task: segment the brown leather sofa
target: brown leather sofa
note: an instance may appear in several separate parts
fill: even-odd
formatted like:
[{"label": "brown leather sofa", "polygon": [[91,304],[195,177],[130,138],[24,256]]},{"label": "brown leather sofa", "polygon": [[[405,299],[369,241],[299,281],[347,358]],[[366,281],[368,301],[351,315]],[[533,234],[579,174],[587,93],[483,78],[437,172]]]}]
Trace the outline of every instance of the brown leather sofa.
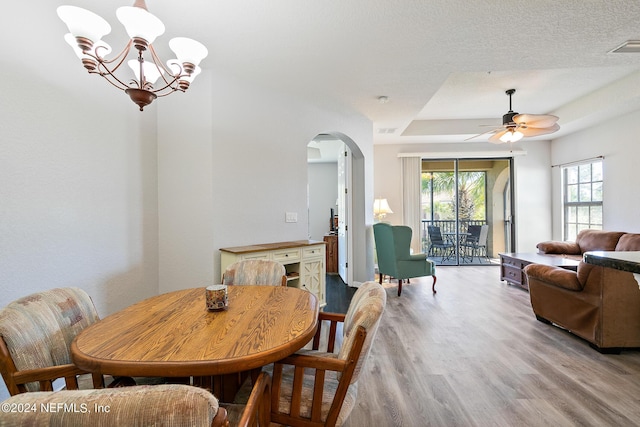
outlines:
[{"label": "brown leather sofa", "polygon": [[[586,340],[601,352],[618,352],[623,348],[640,347],[640,288],[632,273],[610,268],[592,265],[580,262],[577,272],[555,267],[537,264],[528,265],[524,270],[527,277],[532,307],[537,319],[543,322],[557,325]],[[543,242],[537,245],[542,253],[581,257],[584,252],[600,250],[613,251],[640,251],[640,234],[591,230],[584,230],[579,233],[575,242]]]}]

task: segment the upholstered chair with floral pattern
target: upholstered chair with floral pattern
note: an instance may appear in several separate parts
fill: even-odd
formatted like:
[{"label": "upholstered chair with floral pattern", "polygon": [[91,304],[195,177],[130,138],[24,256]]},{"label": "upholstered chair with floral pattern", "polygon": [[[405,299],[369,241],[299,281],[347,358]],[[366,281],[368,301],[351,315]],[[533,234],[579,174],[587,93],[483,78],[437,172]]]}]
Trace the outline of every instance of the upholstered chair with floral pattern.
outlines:
[{"label": "upholstered chair with floral pattern", "polygon": [[227,267],[223,276],[223,284],[228,285],[263,285],[286,286],[286,271],[284,266],[280,263],[276,261],[266,260],[242,260],[234,263]]},{"label": "upholstered chair with floral pattern", "polygon": [[[72,365],[69,348],[71,343],[78,333],[99,319],[94,304],[86,292],[78,288],[56,288],[27,296],[14,301],[0,311],[0,369],[6,385],[11,395],[27,392],[52,390],[52,381],[59,378],[65,378],[67,389],[78,389],[77,375],[88,373]],[[93,387],[100,387],[104,385],[101,375],[93,375]]]},{"label": "upholstered chair with floral pattern", "polygon": [[87,426],[98,427],[135,425],[144,426],[203,427],[228,425],[226,411],[220,408],[217,400],[208,390],[186,385],[150,385],[116,388],[81,390],[65,390],[54,392],[38,392],[18,394],[1,403],[7,410],[3,412],[0,425],[15,426],[51,426],[82,427]]}]

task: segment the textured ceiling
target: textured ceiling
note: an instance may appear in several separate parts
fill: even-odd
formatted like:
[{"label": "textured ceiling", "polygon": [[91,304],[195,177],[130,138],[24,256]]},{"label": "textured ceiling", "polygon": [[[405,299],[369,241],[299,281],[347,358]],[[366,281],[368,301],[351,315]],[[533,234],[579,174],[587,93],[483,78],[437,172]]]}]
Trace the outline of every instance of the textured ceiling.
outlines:
[{"label": "textured ceiling", "polygon": [[[335,110],[358,111],[374,122],[374,143],[461,141],[485,130],[480,124],[499,124],[509,105],[504,90],[514,87],[513,109],[522,113],[558,113],[563,133],[589,122],[587,115],[594,121],[598,108],[592,106],[588,113],[580,113],[577,106],[584,97],[620,79],[637,74],[640,67],[640,54],[609,54],[610,50],[630,39],[640,39],[640,1],[567,0],[557,1],[543,0],[402,0],[391,2],[387,0],[251,0],[181,1],[147,0],[149,10],[165,22],[168,31],[155,42],[158,48],[176,35],[190,36],[206,44],[210,54],[201,65],[298,96]],[[98,13],[111,23],[114,31],[104,39],[116,47],[125,34],[115,15],[115,8],[133,1],[34,0],[10,3],[0,19],[4,63],[26,68],[54,82],[56,72],[66,72],[73,57],[61,38],[66,28],[54,11],[59,4],[76,4]],[[46,60],[60,65],[48,71],[25,55],[24,46],[36,47]],[[637,107],[638,93],[623,94],[620,108],[608,108],[609,115]],[[12,46],[7,43],[19,33],[20,43]],[[381,94],[390,98],[384,105],[376,100]],[[379,129],[396,129],[390,133],[379,133]],[[616,100],[601,94],[614,105]]]}]

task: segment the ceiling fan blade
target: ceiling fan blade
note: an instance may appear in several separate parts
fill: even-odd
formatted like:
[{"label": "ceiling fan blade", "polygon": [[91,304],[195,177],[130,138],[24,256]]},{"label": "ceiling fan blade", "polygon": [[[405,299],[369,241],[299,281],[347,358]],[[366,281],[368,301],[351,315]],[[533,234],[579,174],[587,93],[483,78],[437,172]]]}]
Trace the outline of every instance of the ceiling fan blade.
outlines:
[{"label": "ceiling fan blade", "polygon": [[494,128],[494,129],[478,134],[464,140],[465,142],[470,140],[473,139],[483,136],[487,134],[496,132],[502,129],[503,128]]},{"label": "ceiling fan blade", "polygon": [[501,139],[499,138],[509,131],[506,129],[504,129],[499,132],[498,132],[489,138],[489,142],[496,144],[501,144],[504,142],[500,140]]},{"label": "ceiling fan blade", "polygon": [[518,131],[520,131],[525,137],[529,137],[543,135],[553,133],[559,130],[560,126],[557,124],[552,125],[554,126],[544,128],[530,127],[523,127],[525,126],[518,127]]},{"label": "ceiling fan blade", "polygon": [[526,114],[517,114],[511,119],[517,124],[525,124],[529,127],[540,128],[552,127],[557,121],[559,117],[552,115]]}]

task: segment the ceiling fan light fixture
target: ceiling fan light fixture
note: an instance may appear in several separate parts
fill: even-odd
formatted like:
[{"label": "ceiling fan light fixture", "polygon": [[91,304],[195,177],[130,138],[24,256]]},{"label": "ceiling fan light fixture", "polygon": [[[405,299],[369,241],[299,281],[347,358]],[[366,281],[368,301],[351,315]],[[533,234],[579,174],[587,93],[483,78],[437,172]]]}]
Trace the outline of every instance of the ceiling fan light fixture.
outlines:
[{"label": "ceiling fan light fixture", "polygon": [[523,138],[524,134],[519,131],[515,129],[509,129],[498,139],[504,143],[516,142]]}]

